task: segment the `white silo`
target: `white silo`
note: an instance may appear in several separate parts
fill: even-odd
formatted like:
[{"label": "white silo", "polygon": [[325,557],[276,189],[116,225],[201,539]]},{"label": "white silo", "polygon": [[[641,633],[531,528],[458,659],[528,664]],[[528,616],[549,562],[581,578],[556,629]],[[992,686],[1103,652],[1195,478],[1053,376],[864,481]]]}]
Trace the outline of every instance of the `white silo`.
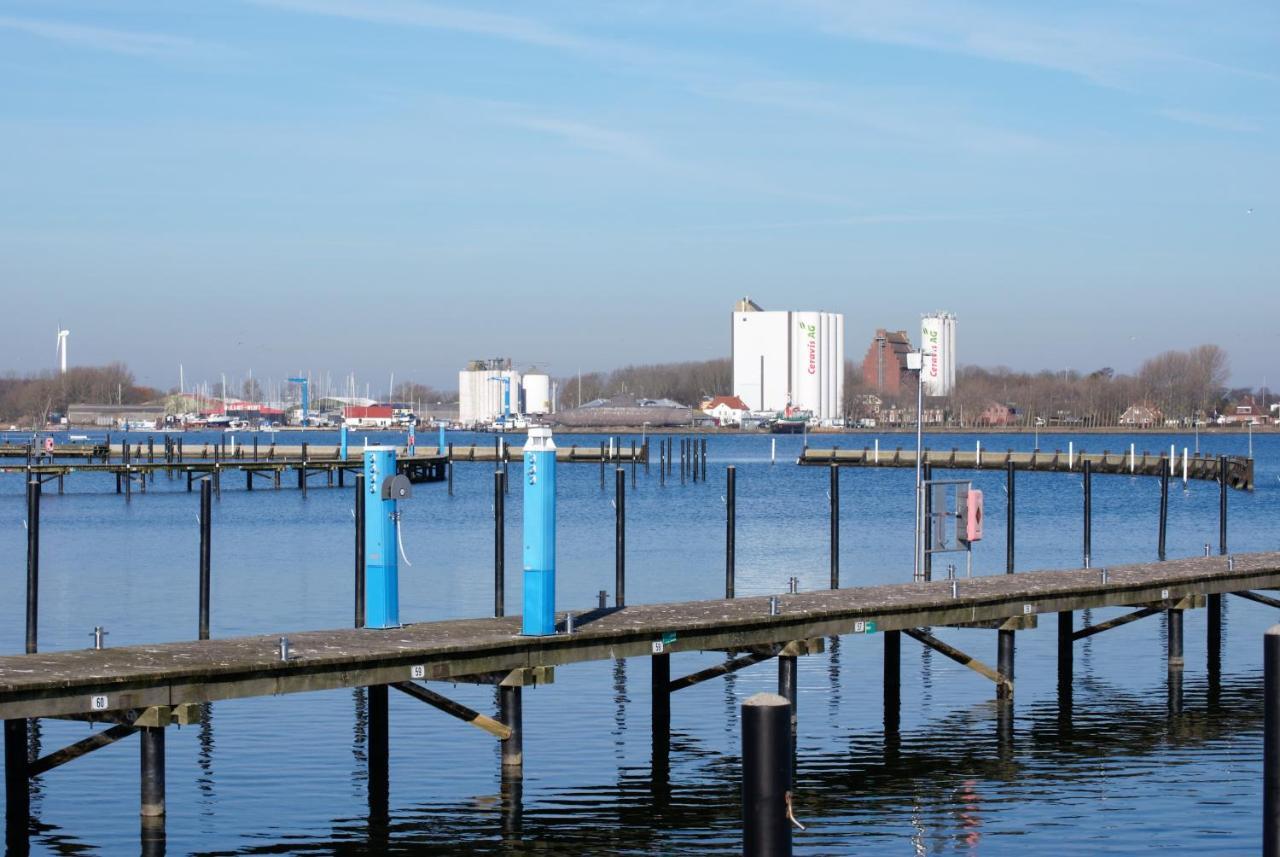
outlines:
[{"label": "white silo", "polygon": [[552,412],[551,385],[549,376],[545,374],[528,374],[523,377],[522,385],[524,393],[525,413],[532,415],[548,414]]}]

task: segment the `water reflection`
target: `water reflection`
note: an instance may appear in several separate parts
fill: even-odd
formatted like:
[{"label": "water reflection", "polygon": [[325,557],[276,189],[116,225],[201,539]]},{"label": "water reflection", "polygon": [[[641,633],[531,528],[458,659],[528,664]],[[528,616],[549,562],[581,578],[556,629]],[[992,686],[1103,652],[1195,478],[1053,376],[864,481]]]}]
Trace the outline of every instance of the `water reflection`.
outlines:
[{"label": "water reflection", "polygon": [[[1048,700],[1020,707],[989,701],[903,733],[848,734],[845,747],[801,756],[796,812],[811,828],[797,835],[797,849],[820,853],[869,852],[900,837],[904,808],[910,819],[912,848],[918,853],[979,853],[985,830],[1011,810],[1009,796],[1031,784],[1044,801],[1067,801],[1066,792],[1095,783],[1102,768],[1115,778],[1158,761],[1170,746],[1191,751],[1260,725],[1263,693],[1255,676],[1242,676],[1220,686],[1218,694],[1228,718],[1202,715],[1211,690],[1206,679],[1182,679],[1185,714],[1171,719],[1164,706],[1141,697],[1114,697],[1100,684],[1064,742],[1058,701]],[[678,788],[671,785],[671,765],[654,764],[650,771],[629,767],[619,770],[614,782],[584,782],[572,787],[534,786],[535,781],[497,780],[500,801],[455,800],[422,802],[397,809],[394,818],[335,819],[332,841],[314,840],[304,849],[296,842],[258,845],[237,853],[261,854],[333,848],[347,854],[401,850],[427,854],[455,853],[461,841],[475,854],[590,854],[618,851],[657,853],[691,850],[730,852],[740,844],[739,766],[737,757],[714,752],[685,734],[675,733],[670,762],[681,771]]]},{"label": "water reflection", "polygon": [[214,741],[212,721],[213,704],[208,702],[200,704],[200,720],[198,734],[198,745],[197,764],[200,772],[195,782],[201,795],[202,815],[209,817],[214,814],[216,800],[212,762],[213,758]]}]

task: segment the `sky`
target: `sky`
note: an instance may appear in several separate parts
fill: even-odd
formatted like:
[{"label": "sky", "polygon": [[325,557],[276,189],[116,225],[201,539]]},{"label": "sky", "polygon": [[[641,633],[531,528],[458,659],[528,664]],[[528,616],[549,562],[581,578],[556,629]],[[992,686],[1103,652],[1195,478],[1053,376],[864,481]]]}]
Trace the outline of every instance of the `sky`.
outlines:
[{"label": "sky", "polygon": [[1155,0],[1055,3],[884,0],[421,2],[414,0],[0,0],[0,372],[52,369],[58,325],[69,329],[72,365],[125,361],[143,382],[165,388],[221,375],[278,378],[301,371],[452,385],[466,360],[501,355],[561,375],[638,363],[728,356],[731,306],[745,294],[766,308],[844,312],[848,358],[860,361],[877,326],[918,332],[922,312],[955,312],[959,363],[1027,369],[1132,370],[1154,353],[1215,341],[1230,351],[1234,384],[1280,381],[1280,4]]}]

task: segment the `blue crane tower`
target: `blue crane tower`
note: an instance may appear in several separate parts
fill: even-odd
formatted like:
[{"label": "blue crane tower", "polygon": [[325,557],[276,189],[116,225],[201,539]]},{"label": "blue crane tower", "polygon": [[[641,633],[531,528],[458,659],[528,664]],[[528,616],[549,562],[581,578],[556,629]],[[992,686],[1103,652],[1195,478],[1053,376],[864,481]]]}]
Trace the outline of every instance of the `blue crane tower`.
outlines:
[{"label": "blue crane tower", "polygon": [[302,425],[305,427],[309,425],[309,383],[307,378],[303,377],[292,377],[287,379],[291,383],[295,383],[301,385],[302,403]]},{"label": "blue crane tower", "polygon": [[488,380],[503,384],[503,411],[500,423],[505,430],[510,420],[511,410],[510,406],[511,402],[511,381],[510,377],[504,376],[490,376]]}]

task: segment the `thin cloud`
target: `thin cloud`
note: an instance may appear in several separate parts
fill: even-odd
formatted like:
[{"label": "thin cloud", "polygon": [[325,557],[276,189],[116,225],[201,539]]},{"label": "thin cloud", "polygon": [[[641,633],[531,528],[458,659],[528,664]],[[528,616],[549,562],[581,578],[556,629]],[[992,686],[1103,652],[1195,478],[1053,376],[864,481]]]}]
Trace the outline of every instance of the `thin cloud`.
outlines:
[{"label": "thin cloud", "polygon": [[1242,117],[1230,116],[1176,108],[1157,110],[1158,115],[1175,122],[1216,130],[1237,133],[1253,133],[1261,130],[1260,126],[1253,120]]},{"label": "thin cloud", "polygon": [[902,213],[876,213],[832,218],[775,222],[696,226],[694,231],[729,232],[779,231],[833,227],[889,225],[913,225],[939,223],[970,222],[992,218],[974,215]]},{"label": "thin cloud", "polygon": [[578,35],[527,17],[476,11],[426,3],[408,3],[397,0],[370,0],[359,2],[351,0],[249,0],[256,5],[292,12],[386,25],[448,31],[604,58],[617,62],[656,64],[663,62],[662,57],[623,42]]},{"label": "thin cloud", "polygon": [[1117,18],[1065,24],[1046,17],[1034,18],[1005,9],[996,11],[974,3],[929,3],[918,0],[809,0],[804,4],[820,29],[832,34],[866,41],[961,55],[1058,71],[1078,76],[1104,86],[1121,87],[1121,81],[1143,67],[1180,65],[1214,68],[1222,72],[1258,77],[1270,77],[1249,70],[1188,56],[1174,46],[1153,39],[1125,35],[1126,22]]},{"label": "thin cloud", "polygon": [[628,160],[650,162],[657,161],[657,153],[648,141],[636,135],[585,122],[546,117],[526,116],[505,116],[498,120],[505,124],[552,136],[576,147]]},{"label": "thin cloud", "polygon": [[78,47],[131,56],[169,59],[213,56],[221,51],[206,43],[172,35],[79,25],[50,20],[0,16],[0,29],[15,31],[40,38]]}]

